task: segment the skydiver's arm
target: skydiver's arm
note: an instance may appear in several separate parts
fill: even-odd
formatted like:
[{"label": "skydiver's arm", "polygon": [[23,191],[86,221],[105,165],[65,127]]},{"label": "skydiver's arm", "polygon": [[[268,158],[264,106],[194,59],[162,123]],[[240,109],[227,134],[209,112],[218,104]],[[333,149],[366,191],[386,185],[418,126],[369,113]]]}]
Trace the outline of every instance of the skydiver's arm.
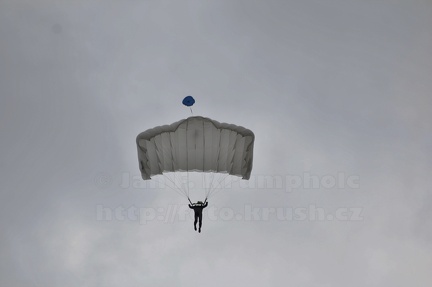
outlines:
[{"label": "skydiver's arm", "polygon": [[204,206],[203,207],[203,208],[207,207],[208,203],[207,201]]},{"label": "skydiver's arm", "polygon": [[187,205],[189,206],[189,208],[193,209],[192,205],[191,204]]}]

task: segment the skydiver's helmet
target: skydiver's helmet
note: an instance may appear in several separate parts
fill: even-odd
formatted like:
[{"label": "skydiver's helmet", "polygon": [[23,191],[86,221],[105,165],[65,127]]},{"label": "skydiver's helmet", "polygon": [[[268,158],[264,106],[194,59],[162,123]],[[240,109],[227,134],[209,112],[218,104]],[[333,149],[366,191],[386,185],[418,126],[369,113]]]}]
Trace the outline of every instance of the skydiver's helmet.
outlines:
[{"label": "skydiver's helmet", "polygon": [[203,205],[203,202],[201,201],[197,201],[196,205]]}]

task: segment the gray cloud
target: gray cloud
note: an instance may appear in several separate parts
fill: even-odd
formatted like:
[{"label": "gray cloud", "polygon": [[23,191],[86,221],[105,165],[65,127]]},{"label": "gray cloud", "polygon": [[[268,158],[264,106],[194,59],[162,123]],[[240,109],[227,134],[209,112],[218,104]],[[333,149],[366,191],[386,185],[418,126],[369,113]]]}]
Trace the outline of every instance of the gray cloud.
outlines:
[{"label": "gray cloud", "polygon": [[[430,170],[432,162],[430,153],[431,63],[432,39],[430,33],[432,7],[428,1],[382,1],[374,3],[353,1],[240,1],[184,2],[50,1],[3,1],[0,5],[0,73],[1,189],[0,286],[169,286],[219,285],[278,286],[429,286],[431,282]],[[205,213],[202,234],[194,233],[190,215],[177,210],[174,217],[166,217],[167,208],[179,208],[188,202],[171,190],[145,187],[139,177],[135,140],[137,134],[156,125],[168,124],[191,115],[179,102],[188,94],[195,96],[194,114],[245,126],[256,133],[253,178],[266,177],[285,179],[293,175],[301,179],[336,177],[341,173],[358,178],[358,187],[319,185],[313,188],[304,183],[290,192],[275,185],[244,188],[237,186],[219,192],[210,202],[219,216]],[[144,223],[132,216],[105,218],[98,213],[98,206],[115,212],[116,208],[153,210],[158,217]],[[263,209],[305,211],[305,218],[281,219],[274,213],[266,220]],[[341,216],[352,208],[361,209],[361,218],[353,221]],[[249,208],[259,208],[257,219],[245,220]],[[243,216],[239,219],[220,214],[222,210]],[[194,190],[196,199],[203,192]]]}]

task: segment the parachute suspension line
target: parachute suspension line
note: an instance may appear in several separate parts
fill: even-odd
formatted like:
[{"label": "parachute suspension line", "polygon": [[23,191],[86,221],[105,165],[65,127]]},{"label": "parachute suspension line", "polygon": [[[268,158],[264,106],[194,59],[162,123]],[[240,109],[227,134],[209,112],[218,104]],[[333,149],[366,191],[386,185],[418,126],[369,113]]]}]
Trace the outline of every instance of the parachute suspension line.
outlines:
[{"label": "parachute suspension line", "polygon": [[174,174],[168,173],[163,175],[169,180],[171,181],[169,182],[173,182],[173,183],[177,189],[181,191],[184,196],[186,196],[186,194],[182,185],[180,184],[182,183],[178,183],[177,176],[176,177],[176,172],[172,173]]},{"label": "parachute suspension line", "polygon": [[[186,161],[187,169],[186,167],[187,177],[186,187],[187,193],[187,197],[190,202],[191,202],[190,198],[189,197],[189,157],[188,153],[189,149],[188,142],[188,132],[189,120],[187,120],[186,127]],[[192,114],[192,110],[190,106],[191,112]]]},{"label": "parachute suspension line", "polygon": [[[204,181],[204,185],[206,200],[208,195],[208,194],[210,190],[210,188],[207,183],[207,174],[205,173],[203,173]],[[211,172],[210,174],[212,174]]]},{"label": "parachute suspension line", "polygon": [[[186,184],[183,182],[181,174],[174,172],[173,179],[170,175],[170,173],[165,174],[161,174],[163,175],[165,179],[169,181],[174,187],[170,186],[167,181],[165,183],[165,185],[169,188],[173,190],[178,194],[186,198],[191,202],[189,195],[190,195],[188,187],[189,180],[188,177],[188,173],[187,176],[187,180]],[[158,180],[160,184],[159,177],[158,179]],[[179,175],[180,179],[178,177]]]},{"label": "parachute suspension line", "polygon": [[185,184],[184,180],[184,176],[181,175],[183,174],[176,172],[174,172],[175,180],[177,183],[178,181],[182,191],[189,200],[189,198],[188,183],[186,182]]},{"label": "parachute suspension line", "polygon": [[213,186],[214,178],[214,172],[211,172],[210,175],[211,179],[209,184],[210,185],[206,186],[206,197],[207,199]]},{"label": "parachute suspension line", "polygon": [[229,175],[229,173],[226,174],[226,175],[216,181],[216,185],[214,186],[213,187],[213,183],[211,188],[210,190],[206,197],[207,197],[207,198],[211,196],[214,191],[218,188],[218,186],[222,188],[221,185]]},{"label": "parachute suspension line", "polygon": [[[163,175],[164,177],[167,181],[165,181],[166,185],[171,189],[177,191],[175,192],[183,197],[185,197],[184,191],[178,186],[177,186],[176,182],[173,181],[168,175],[164,174]],[[174,186],[175,187],[170,186],[168,183],[168,181]]]},{"label": "parachute suspension line", "polygon": [[186,185],[187,189],[187,196],[190,201],[189,196],[189,171],[187,171],[187,181]]},{"label": "parachute suspension line", "polygon": [[179,195],[182,197],[185,197],[184,193],[180,192],[179,190],[172,187],[168,185],[166,185],[167,187],[174,191]]},{"label": "parachute suspension line", "polygon": [[187,197],[189,196],[186,188],[185,185],[184,181],[182,179],[182,175],[180,173],[176,172],[174,172],[174,179],[177,184],[177,181],[179,185],[181,190],[185,195]]},{"label": "parachute suspension line", "polygon": [[191,106],[190,108],[191,114],[193,114]]},{"label": "parachute suspension line", "polygon": [[[159,178],[157,178],[158,183],[163,185],[166,186],[171,189],[179,195],[183,197],[186,195],[182,192],[181,191],[178,187],[174,188],[167,184],[163,183],[160,182]],[[168,177],[164,176],[164,177],[169,179],[170,180]]]},{"label": "parachute suspension line", "polygon": [[[183,186],[181,182],[178,186],[177,184],[177,180],[176,173],[174,173],[174,179],[173,179],[168,175],[170,174],[163,174],[164,178],[170,181],[175,187],[177,193],[182,195],[184,197],[188,198],[188,194],[184,187]],[[169,187],[172,189],[175,189],[171,187],[167,185]]]},{"label": "parachute suspension line", "polygon": [[183,179],[181,173],[175,172],[174,173],[174,177],[176,182],[179,182],[179,184],[183,193],[188,197],[187,187],[186,189],[186,187]]},{"label": "parachute suspension line", "polygon": [[[206,150],[206,143],[205,139],[206,139],[205,127],[205,123],[203,122],[202,121],[203,137],[203,149]],[[205,201],[207,200],[207,194],[206,177],[204,172],[204,183],[203,181],[206,196]],[[205,156],[205,152],[202,158],[202,164],[204,171],[205,169],[205,161],[206,157]]]},{"label": "parachute suspension line", "polygon": [[206,175],[207,174],[203,173],[203,177],[204,177],[203,179],[204,183],[203,181],[204,188],[206,192],[207,195],[207,186],[206,179]]},{"label": "parachute suspension line", "polygon": [[210,196],[212,197],[217,194],[217,193],[223,189],[224,189],[229,186],[227,185],[230,184],[235,183],[241,180],[240,179],[240,178],[235,179],[237,180],[233,180],[229,182],[225,182],[223,186],[222,185],[220,189],[215,189],[211,192]]}]

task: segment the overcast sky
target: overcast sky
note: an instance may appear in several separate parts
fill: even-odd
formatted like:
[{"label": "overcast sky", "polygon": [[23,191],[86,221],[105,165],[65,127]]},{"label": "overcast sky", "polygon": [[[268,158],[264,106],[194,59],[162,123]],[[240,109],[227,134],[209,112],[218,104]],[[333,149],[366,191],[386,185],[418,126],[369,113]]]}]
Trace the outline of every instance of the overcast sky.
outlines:
[{"label": "overcast sky", "polygon": [[[326,1],[21,1],[1,0],[0,5],[0,185],[0,286],[194,286],[432,286],[432,134],[432,2],[428,0]],[[254,165],[250,182],[235,183],[210,199],[201,234],[194,231],[186,200],[169,188],[150,185],[140,179],[135,138],[140,132],[158,125],[169,124],[192,115],[180,102],[187,94],[195,97],[194,114],[246,127],[255,133]],[[197,188],[191,191],[197,201],[203,191]]]}]

